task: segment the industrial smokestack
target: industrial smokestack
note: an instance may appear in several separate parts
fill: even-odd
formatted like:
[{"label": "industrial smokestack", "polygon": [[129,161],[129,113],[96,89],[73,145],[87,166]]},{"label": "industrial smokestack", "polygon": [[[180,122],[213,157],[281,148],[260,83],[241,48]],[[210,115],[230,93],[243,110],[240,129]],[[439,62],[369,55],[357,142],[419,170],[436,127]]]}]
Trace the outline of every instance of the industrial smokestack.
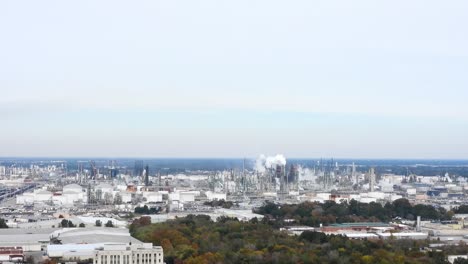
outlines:
[{"label": "industrial smokestack", "polygon": [[354,161],[352,164],[352,179],[354,180],[354,184],[359,184],[359,181],[358,176],[356,172],[356,167]]},{"label": "industrial smokestack", "polygon": [[375,172],[374,168],[371,168],[370,171],[370,191],[373,192],[374,192],[375,184]]},{"label": "industrial smokestack", "polygon": [[145,182],[145,186],[149,186],[149,169],[148,164],[145,168],[145,176],[144,180]]},{"label": "industrial smokestack", "polygon": [[421,231],[421,217],[419,216],[417,216],[416,231],[419,232]]}]

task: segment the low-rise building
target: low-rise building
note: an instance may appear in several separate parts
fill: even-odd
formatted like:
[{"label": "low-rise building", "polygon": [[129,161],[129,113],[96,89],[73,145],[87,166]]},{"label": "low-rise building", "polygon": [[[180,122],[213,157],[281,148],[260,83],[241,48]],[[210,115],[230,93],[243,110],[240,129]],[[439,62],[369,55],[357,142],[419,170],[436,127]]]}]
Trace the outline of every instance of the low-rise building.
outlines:
[{"label": "low-rise building", "polygon": [[395,227],[387,223],[369,222],[357,222],[355,223],[330,224],[332,225],[322,227],[321,230],[323,232],[330,232],[347,231],[368,232],[380,230],[383,228],[390,230],[396,229],[395,228]]},{"label": "low-rise building", "polygon": [[392,238],[393,239],[408,239],[419,240],[423,240],[428,238],[428,233],[414,232],[397,232],[395,233],[377,233],[378,237],[384,239],[388,239]]},{"label": "low-rise building", "polygon": [[315,231],[316,228],[308,226],[284,226],[286,227],[280,228],[280,231],[285,231],[289,233],[289,234],[296,235],[301,235],[303,232],[308,231]]},{"label": "low-rise building", "polygon": [[24,257],[23,248],[19,247],[0,247],[0,263],[7,262],[18,262],[20,263],[24,262]]},{"label": "low-rise building", "polygon": [[101,244],[77,244],[55,245],[49,245],[47,248],[47,255],[58,263],[77,262],[85,262],[97,264],[138,264],[142,263],[147,264],[160,264],[164,263],[164,256],[162,247],[158,246],[154,246],[150,243],[132,244],[133,243],[123,244]]}]

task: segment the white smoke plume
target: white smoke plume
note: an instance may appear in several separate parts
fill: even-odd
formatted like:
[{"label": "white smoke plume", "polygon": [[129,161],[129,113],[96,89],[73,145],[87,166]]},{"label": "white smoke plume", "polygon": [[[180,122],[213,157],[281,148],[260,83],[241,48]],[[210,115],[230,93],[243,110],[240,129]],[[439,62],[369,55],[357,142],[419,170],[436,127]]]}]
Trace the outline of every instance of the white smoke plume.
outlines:
[{"label": "white smoke plume", "polygon": [[298,166],[298,180],[301,181],[310,181],[315,183],[317,178],[315,174],[314,170],[313,170],[309,168],[305,168],[301,166]]},{"label": "white smoke plume", "polygon": [[262,154],[256,159],[255,166],[255,171],[257,171],[259,173],[264,173],[266,170],[265,166],[266,156]]},{"label": "white smoke plume", "polygon": [[275,156],[268,156],[268,157],[262,154],[257,158],[257,159],[255,163],[255,170],[259,173],[263,173],[268,169],[272,169],[276,168],[277,165],[284,166],[286,165],[286,159],[283,155],[279,154]]}]

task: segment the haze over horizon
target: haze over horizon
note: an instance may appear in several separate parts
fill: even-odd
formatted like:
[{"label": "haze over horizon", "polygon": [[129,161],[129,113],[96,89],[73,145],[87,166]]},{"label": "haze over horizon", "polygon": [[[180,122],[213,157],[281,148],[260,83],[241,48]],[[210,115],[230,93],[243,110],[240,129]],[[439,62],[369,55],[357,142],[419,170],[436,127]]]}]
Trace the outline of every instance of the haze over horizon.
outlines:
[{"label": "haze over horizon", "polygon": [[82,1],[76,2],[46,1],[22,3],[17,1],[0,2],[0,112],[0,157],[255,157],[261,154],[283,154],[287,157],[307,157],[425,159],[468,159],[468,108],[465,101],[468,96],[468,37],[466,33],[468,2],[464,1],[335,1],[228,1],[205,0],[201,1],[141,1],[137,3],[122,1]]}]

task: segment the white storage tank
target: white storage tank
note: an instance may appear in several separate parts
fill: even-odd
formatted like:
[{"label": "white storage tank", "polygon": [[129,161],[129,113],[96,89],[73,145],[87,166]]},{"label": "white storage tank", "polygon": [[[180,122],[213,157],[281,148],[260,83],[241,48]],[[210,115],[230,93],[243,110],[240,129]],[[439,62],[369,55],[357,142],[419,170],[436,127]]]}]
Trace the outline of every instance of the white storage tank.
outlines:
[{"label": "white storage tank", "polygon": [[194,202],[195,200],[195,193],[189,192],[181,192],[179,195],[181,203],[182,202]]}]

